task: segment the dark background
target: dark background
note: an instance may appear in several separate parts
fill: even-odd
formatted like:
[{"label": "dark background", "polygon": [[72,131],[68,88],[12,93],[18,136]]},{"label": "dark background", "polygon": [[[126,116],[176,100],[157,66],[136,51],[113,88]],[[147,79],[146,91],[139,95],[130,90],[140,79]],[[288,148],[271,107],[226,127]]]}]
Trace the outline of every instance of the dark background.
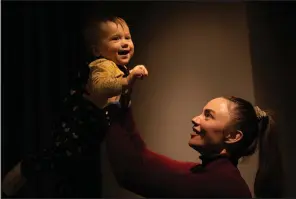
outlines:
[{"label": "dark background", "polygon": [[[86,57],[85,50],[82,40],[82,32],[83,26],[91,14],[95,12],[111,12],[126,19],[131,29],[135,45],[143,38],[149,42],[149,38],[153,36],[153,30],[147,30],[142,22],[144,18],[146,22],[151,18],[158,18],[145,10],[162,9],[165,13],[165,7],[173,2],[37,2],[10,2],[2,1],[1,11],[2,15],[2,86],[1,90],[2,100],[2,168],[2,176],[12,168],[21,158],[26,153],[39,151],[44,147],[49,145],[50,139],[49,128],[56,112],[59,110],[60,101],[66,93],[71,81],[71,74],[80,67],[85,67]],[[282,134],[281,140],[284,158],[284,163],[286,175],[286,196],[296,197],[296,190],[294,186],[295,178],[295,146],[294,141],[296,137],[294,129],[295,113],[295,92],[296,22],[296,2],[253,2],[246,3],[254,86],[256,104],[272,108],[276,114],[276,118]],[[47,194],[45,190],[46,183],[38,180],[25,187],[19,196],[43,196]],[[139,45],[136,50],[140,52],[144,45]]]},{"label": "dark background", "polygon": [[294,124],[296,118],[295,113],[296,109],[295,102],[296,98],[295,85],[295,71],[296,63],[295,59],[296,51],[296,6],[295,2],[258,2],[247,4],[247,16],[249,28],[251,51],[251,58],[252,62],[254,87],[256,103],[270,108],[275,114],[275,118],[279,128],[283,154],[285,177],[286,197],[296,197],[295,182],[296,177],[295,172],[296,165],[294,156],[296,147],[295,142],[296,137]]}]

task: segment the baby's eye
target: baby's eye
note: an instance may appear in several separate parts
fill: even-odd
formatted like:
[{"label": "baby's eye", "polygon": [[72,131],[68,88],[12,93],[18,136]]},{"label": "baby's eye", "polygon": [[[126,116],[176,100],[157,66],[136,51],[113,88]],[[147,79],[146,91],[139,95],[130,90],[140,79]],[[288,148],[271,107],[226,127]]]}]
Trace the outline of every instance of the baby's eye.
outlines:
[{"label": "baby's eye", "polygon": [[120,39],[120,37],[119,36],[115,36],[110,39],[115,41]]},{"label": "baby's eye", "polygon": [[131,38],[131,36],[126,36],[125,38],[126,40],[130,40]]}]

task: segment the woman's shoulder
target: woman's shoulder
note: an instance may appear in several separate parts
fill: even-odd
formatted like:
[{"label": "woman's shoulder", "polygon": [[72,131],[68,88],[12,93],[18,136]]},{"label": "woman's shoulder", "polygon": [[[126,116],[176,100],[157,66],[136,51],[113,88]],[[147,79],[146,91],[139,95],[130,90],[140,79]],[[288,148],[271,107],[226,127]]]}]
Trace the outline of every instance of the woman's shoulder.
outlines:
[{"label": "woman's shoulder", "polygon": [[192,180],[198,184],[202,187],[204,191],[205,197],[210,195],[214,197],[243,197],[247,198],[252,197],[248,186],[246,182],[242,177],[238,169],[229,159],[225,158],[220,158],[222,159],[217,159],[211,162],[204,166],[200,165],[200,169],[195,169],[191,176]]}]

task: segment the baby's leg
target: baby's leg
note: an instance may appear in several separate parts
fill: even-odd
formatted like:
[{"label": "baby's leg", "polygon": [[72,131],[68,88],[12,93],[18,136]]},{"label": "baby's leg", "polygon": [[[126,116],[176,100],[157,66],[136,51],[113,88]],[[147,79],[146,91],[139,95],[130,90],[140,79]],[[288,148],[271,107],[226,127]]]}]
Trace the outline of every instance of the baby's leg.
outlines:
[{"label": "baby's leg", "polygon": [[21,162],[19,162],[12,170],[7,173],[2,182],[1,189],[2,189],[2,193],[7,196],[11,196],[15,195],[26,182],[27,180],[21,173]]}]

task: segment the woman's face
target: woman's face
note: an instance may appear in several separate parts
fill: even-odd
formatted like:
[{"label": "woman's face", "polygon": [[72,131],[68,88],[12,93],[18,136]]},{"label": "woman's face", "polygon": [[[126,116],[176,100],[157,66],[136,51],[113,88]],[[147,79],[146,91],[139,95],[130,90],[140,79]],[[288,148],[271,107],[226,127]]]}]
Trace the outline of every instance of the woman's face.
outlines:
[{"label": "woman's face", "polygon": [[189,145],[196,150],[200,152],[206,151],[211,152],[215,151],[220,153],[224,148],[224,143],[226,134],[225,133],[227,127],[231,120],[230,113],[229,109],[231,104],[227,99],[221,98],[215,98],[206,104],[202,111],[200,115],[196,116],[192,119],[193,127],[193,131],[190,135],[192,136],[189,141]]}]

